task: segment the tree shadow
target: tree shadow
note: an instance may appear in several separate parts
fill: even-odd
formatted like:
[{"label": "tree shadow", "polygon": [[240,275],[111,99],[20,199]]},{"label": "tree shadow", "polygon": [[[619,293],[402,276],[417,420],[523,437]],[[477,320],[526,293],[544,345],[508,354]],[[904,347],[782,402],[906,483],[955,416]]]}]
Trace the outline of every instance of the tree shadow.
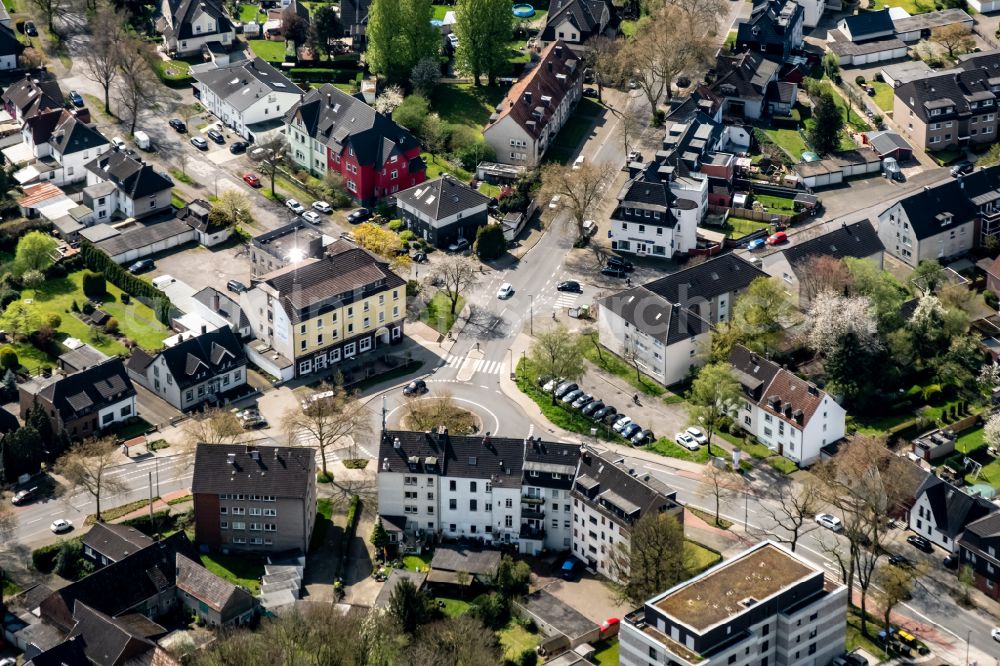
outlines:
[{"label": "tree shadow", "polygon": [[492,340],[506,337],[508,330],[507,321],[495,313],[472,303],[469,307],[469,313],[462,335],[468,335],[479,340]]}]

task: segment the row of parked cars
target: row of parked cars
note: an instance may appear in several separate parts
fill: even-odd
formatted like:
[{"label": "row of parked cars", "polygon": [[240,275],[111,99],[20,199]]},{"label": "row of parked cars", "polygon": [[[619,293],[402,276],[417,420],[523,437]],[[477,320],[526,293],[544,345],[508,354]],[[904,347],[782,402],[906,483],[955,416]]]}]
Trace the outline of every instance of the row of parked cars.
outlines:
[{"label": "row of parked cars", "polygon": [[572,409],[576,410],[596,423],[600,423],[609,426],[623,438],[635,445],[640,446],[652,442],[655,438],[652,431],[644,428],[623,413],[619,413],[617,409],[583,390],[574,382],[562,379],[542,376],[538,381],[544,392],[551,393],[565,405]]}]

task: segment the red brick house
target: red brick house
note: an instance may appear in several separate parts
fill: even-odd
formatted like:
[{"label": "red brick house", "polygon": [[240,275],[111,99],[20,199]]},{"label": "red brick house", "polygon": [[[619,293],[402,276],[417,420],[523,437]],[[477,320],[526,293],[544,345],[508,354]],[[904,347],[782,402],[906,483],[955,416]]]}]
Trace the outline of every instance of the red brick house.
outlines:
[{"label": "red brick house", "polygon": [[420,145],[413,135],[390,118],[378,113],[362,100],[348,94],[329,84],[310,91],[285,115],[290,158],[299,166],[320,177],[331,171],[341,174],[348,193],[361,203],[366,205],[423,182],[426,177],[426,166],[420,155]]}]

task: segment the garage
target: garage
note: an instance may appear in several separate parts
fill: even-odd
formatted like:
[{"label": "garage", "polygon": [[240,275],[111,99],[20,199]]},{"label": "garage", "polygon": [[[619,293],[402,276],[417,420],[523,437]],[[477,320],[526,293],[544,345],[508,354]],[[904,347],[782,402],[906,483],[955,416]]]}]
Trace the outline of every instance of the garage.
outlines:
[{"label": "garage", "polygon": [[852,66],[859,67],[906,57],[908,49],[905,43],[895,37],[855,43],[847,40],[839,31],[831,31],[828,38],[827,49],[838,57],[840,65],[845,67]]},{"label": "garage", "polygon": [[978,12],[981,13],[988,13],[996,11],[1000,11],[1000,0],[967,0],[967,4]]},{"label": "garage", "polygon": [[160,252],[173,248],[196,239],[195,232],[185,221],[175,219],[146,225],[140,225],[124,228],[117,228],[102,224],[87,230],[88,232],[99,227],[105,227],[105,237],[94,243],[96,247],[110,256],[116,263],[123,264]]}]

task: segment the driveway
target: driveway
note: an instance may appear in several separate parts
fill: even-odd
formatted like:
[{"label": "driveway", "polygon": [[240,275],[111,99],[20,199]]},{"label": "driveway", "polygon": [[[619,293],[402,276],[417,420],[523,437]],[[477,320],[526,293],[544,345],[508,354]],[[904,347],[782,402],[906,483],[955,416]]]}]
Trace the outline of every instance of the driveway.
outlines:
[{"label": "driveway", "polygon": [[166,274],[183,279],[196,292],[210,286],[226,294],[226,285],[229,280],[235,279],[246,285],[250,285],[251,271],[249,257],[245,252],[243,244],[231,241],[215,248],[195,247],[158,258],[153,277]]},{"label": "driveway", "polygon": [[568,582],[561,579],[557,574],[557,569],[566,558],[557,557],[533,562],[533,572],[536,578],[533,585],[544,590],[597,624],[603,623],[607,618],[620,617],[634,609],[629,603],[616,600],[614,590],[607,581],[586,573],[576,581]]}]

